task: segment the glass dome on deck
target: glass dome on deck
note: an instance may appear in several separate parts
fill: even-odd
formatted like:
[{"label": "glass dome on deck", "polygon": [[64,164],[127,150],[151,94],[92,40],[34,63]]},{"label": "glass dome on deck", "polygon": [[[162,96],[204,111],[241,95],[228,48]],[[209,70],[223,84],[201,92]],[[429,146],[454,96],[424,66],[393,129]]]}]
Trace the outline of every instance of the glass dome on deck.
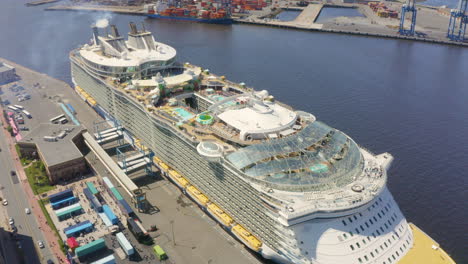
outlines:
[{"label": "glass dome on deck", "polygon": [[296,134],[284,138],[267,141],[246,147],[226,156],[227,160],[253,181],[278,190],[295,191],[314,191],[325,190],[350,184],[358,173],[362,171],[363,165],[363,158],[356,143],[341,132],[328,126],[322,122],[316,121],[309,124]]}]

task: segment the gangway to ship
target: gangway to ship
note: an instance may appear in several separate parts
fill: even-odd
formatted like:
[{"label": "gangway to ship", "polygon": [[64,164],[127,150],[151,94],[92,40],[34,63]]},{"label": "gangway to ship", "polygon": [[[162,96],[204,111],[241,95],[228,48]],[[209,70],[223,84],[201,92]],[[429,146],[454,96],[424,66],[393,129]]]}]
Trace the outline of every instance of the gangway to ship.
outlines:
[{"label": "gangway to ship", "polygon": [[[135,140],[131,135],[130,137],[131,143],[116,148],[118,160],[117,164],[128,174],[129,173],[144,166],[145,167],[145,171],[147,175],[151,175],[153,171],[152,170],[152,163],[151,161],[153,154],[150,150],[141,144],[138,139]],[[139,153],[129,157],[128,158],[123,150],[130,145],[134,147]],[[135,144],[138,143],[138,145]]]},{"label": "gangway to ship", "polygon": [[[94,132],[95,139],[99,142],[97,143],[102,144],[118,139],[118,145],[122,145],[124,142],[124,138],[123,127],[118,120],[114,119],[110,120],[106,120],[98,122],[93,122],[95,134]],[[100,127],[105,126],[107,127],[110,123],[112,127],[108,128],[102,128]]]},{"label": "gangway to ship", "polygon": [[121,129],[120,127],[111,127],[111,128],[103,130],[104,131],[99,131],[98,133],[94,133],[94,135],[96,139],[101,139],[99,138],[105,137],[105,135],[109,134]]},{"label": "gangway to ship", "polygon": [[102,138],[97,140],[98,144],[103,144],[123,137],[123,133],[121,131],[117,131],[107,135],[105,138]]},{"label": "gangway to ship", "polygon": [[101,133],[101,135],[97,137],[94,137],[99,140],[100,139],[106,138],[110,136],[116,134],[114,133],[121,132],[116,130],[114,131],[105,133]]},{"label": "gangway to ship", "polygon": [[146,203],[146,196],[144,192],[136,185],[114,161],[109,155],[99,144],[89,132],[84,132],[83,136],[85,144],[95,153],[97,157],[120,185],[121,185],[127,194],[132,198],[132,202],[139,211],[142,211]]},{"label": "gangway to ship", "polygon": [[[140,160],[146,156],[142,153],[139,153],[135,155],[127,158],[125,160],[127,164],[128,166],[130,162],[136,160]],[[118,165],[122,168],[124,166],[123,162],[120,162],[119,160]]]},{"label": "gangway to ship", "polygon": [[[149,158],[145,158],[145,157],[139,159],[133,160],[126,162],[126,165],[128,168],[134,165],[144,162],[150,162]],[[119,167],[124,168],[124,166],[123,162],[118,162]]]},{"label": "gangway to ship", "polygon": [[145,159],[137,160],[136,159],[136,163],[132,163],[130,166],[126,167],[126,173],[129,173],[135,170],[147,165],[147,164],[151,163],[150,159],[148,158],[143,158]]}]

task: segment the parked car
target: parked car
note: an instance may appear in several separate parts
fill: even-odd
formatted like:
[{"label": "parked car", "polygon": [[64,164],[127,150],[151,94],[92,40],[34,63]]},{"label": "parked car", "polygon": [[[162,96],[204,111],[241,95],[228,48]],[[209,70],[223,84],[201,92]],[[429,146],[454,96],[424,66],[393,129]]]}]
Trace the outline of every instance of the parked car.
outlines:
[{"label": "parked car", "polygon": [[29,128],[25,127],[26,126],[22,126],[18,128],[22,131],[29,131]]},{"label": "parked car", "polygon": [[29,208],[25,208],[25,212],[26,214],[30,214],[31,212]]},{"label": "parked car", "polygon": [[16,172],[12,170],[13,171],[10,171],[11,176],[15,176],[16,174]]},{"label": "parked car", "polygon": [[14,220],[11,216],[9,219],[9,223],[12,227],[14,224]]},{"label": "parked car", "polygon": [[9,205],[8,204],[8,202],[5,198],[5,201],[4,199],[2,204],[5,206]]},{"label": "parked car", "polygon": [[42,241],[40,239],[38,242],[39,249],[40,247],[41,249],[44,248],[44,245]]}]

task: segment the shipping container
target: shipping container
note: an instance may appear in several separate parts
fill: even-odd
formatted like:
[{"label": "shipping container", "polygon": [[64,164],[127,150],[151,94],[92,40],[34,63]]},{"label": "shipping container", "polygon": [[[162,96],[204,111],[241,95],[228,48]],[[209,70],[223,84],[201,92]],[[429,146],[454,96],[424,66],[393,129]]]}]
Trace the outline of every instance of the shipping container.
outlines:
[{"label": "shipping container", "polygon": [[68,197],[61,200],[55,202],[51,202],[51,205],[52,209],[56,210],[73,204],[77,201],[76,197],[72,196],[73,197]]},{"label": "shipping container", "polygon": [[128,256],[132,256],[135,252],[134,248],[132,246],[128,240],[122,232],[120,232],[116,234],[117,239],[121,247],[127,255]]},{"label": "shipping container", "polygon": [[75,249],[75,253],[78,258],[81,258],[92,253],[102,249],[106,248],[105,241],[103,238],[101,238],[82,246]]},{"label": "shipping container", "polygon": [[66,198],[73,197],[73,191],[70,189],[68,189],[61,192],[54,194],[48,196],[49,202],[54,203],[52,202],[56,202],[62,200]]},{"label": "shipping container", "polygon": [[107,216],[111,223],[115,225],[116,224],[120,221],[119,220],[115,214],[112,211],[108,205],[103,205],[102,208],[105,215]]},{"label": "shipping container", "polygon": [[75,204],[59,209],[55,211],[57,218],[61,221],[80,214],[83,213],[83,209],[81,205],[79,203],[75,203]]},{"label": "shipping container", "polygon": [[100,192],[97,191],[99,190],[97,190],[92,182],[86,182],[86,184],[90,192],[94,195],[95,195]]},{"label": "shipping container", "polygon": [[122,200],[123,200],[123,198],[119,192],[115,187],[114,187],[110,189],[114,197],[117,201]]},{"label": "shipping container", "polygon": [[127,202],[123,199],[118,201],[118,204],[123,213],[128,217],[133,217],[135,215],[133,210]]},{"label": "shipping container", "polygon": [[105,184],[108,189],[114,188],[114,186],[108,177],[103,177],[104,184]]},{"label": "shipping container", "polygon": [[82,234],[91,232],[94,228],[94,225],[88,220],[75,225],[71,226],[64,229],[63,231],[67,237],[68,238],[73,237],[77,237]]},{"label": "shipping container", "polygon": [[114,264],[116,263],[114,255],[113,254],[108,256],[91,263],[92,264]]},{"label": "shipping container", "polygon": [[94,196],[88,188],[84,188],[83,191],[84,194],[90,203],[92,208],[98,212],[102,212],[102,205],[96,197],[97,196]]}]

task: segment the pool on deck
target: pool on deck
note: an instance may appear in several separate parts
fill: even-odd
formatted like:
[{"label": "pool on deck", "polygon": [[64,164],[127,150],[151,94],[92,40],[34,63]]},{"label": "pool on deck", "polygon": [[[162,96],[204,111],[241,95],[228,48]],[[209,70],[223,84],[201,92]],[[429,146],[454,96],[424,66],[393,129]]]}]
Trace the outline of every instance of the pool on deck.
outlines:
[{"label": "pool on deck", "polygon": [[194,117],[194,114],[193,114],[182,108],[174,108],[173,111],[184,120],[186,120],[190,119]]},{"label": "pool on deck", "polygon": [[218,95],[213,95],[208,97],[213,100],[218,102],[224,100],[225,98],[224,96]]},{"label": "pool on deck", "polygon": [[213,123],[213,116],[208,114],[199,114],[197,118],[197,122],[199,122],[201,124],[205,125],[209,125]]}]

